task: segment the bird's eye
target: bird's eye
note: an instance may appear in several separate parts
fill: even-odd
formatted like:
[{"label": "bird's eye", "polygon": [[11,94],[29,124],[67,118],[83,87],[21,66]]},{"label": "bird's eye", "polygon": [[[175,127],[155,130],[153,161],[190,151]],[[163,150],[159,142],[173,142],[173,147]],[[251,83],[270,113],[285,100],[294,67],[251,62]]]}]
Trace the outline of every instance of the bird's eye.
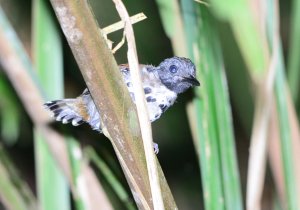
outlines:
[{"label": "bird's eye", "polygon": [[178,69],[179,68],[175,65],[171,65],[169,68],[169,71],[172,73],[176,73]]}]

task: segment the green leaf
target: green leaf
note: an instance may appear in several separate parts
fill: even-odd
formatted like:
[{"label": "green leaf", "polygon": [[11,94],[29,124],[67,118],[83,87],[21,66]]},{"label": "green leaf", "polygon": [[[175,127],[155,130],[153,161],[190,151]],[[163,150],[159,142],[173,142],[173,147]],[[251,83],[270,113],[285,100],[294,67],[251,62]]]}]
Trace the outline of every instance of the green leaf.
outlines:
[{"label": "green leaf", "polygon": [[[299,191],[298,187],[294,164],[299,162],[298,160],[294,160],[293,147],[292,130],[289,117],[289,108],[288,106],[289,90],[287,87],[287,82],[285,72],[284,60],[282,50],[282,46],[281,41],[276,39],[276,32],[279,34],[279,31],[275,31],[279,28],[279,21],[277,16],[279,12],[276,10],[278,2],[273,0],[267,0],[269,10],[267,16],[267,28],[269,43],[274,55],[278,56],[274,59],[278,62],[276,64],[275,87],[275,93],[276,105],[278,116],[279,131],[280,135],[281,151],[283,164],[283,168],[285,184],[285,189],[287,204],[287,209],[292,210],[296,210],[300,208],[300,205],[297,193]],[[277,45],[273,44],[277,42]]]},{"label": "green leaf", "polygon": [[14,144],[19,136],[20,128],[20,111],[15,97],[12,92],[8,83],[5,79],[3,75],[0,74],[0,98],[5,99],[0,101],[0,106],[1,134],[6,144],[10,145]]},{"label": "green leaf", "polygon": [[293,0],[292,3],[291,29],[290,38],[289,48],[288,61],[288,80],[291,93],[295,103],[297,103],[298,102],[300,78],[300,61],[299,57],[300,51],[300,0]]},{"label": "green leaf", "polygon": [[[63,74],[62,51],[61,42],[58,29],[55,24],[54,17],[50,12],[51,11],[48,6],[47,1],[41,0],[35,0],[33,3],[33,34],[34,50],[33,52],[37,74],[43,86],[43,90],[47,91],[45,94],[48,98],[61,98],[63,95]],[[50,152],[43,136],[35,130],[34,138],[35,146],[36,171],[37,175],[38,195],[42,209],[47,210],[59,209],[64,210],[70,209],[70,201],[68,183],[57,163]]]},{"label": "green leaf", "polygon": [[97,154],[93,148],[89,147],[87,147],[84,152],[85,154],[96,166],[106,179],[107,181],[113,189],[119,198],[123,203],[126,207],[126,209],[130,210],[134,210],[136,208],[135,207],[131,199],[126,191],[117,178],[103,160]]},{"label": "green leaf", "polygon": [[0,174],[1,178],[0,183],[0,189],[1,202],[7,209],[22,210],[32,209],[33,210],[38,209],[38,205],[33,193],[27,184],[16,169],[13,163],[10,159],[4,147],[0,144]]},{"label": "green leaf", "polygon": [[252,76],[255,79],[261,78],[266,72],[267,66],[266,58],[268,58],[267,45],[266,41],[262,37],[262,33],[259,29],[259,21],[256,21],[257,18],[255,17],[249,2],[245,0],[238,0],[222,1],[212,0],[211,3],[213,11],[224,20],[228,21],[232,28],[239,46]]},{"label": "green leaf", "polygon": [[229,97],[227,84],[224,69],[223,59],[221,55],[221,50],[219,42],[212,17],[204,6],[190,1],[182,1],[182,4],[185,23],[187,40],[190,56],[194,59],[198,73],[198,77],[201,82],[201,86],[196,93],[197,97],[194,101],[194,113],[196,113],[197,133],[196,145],[198,147],[202,178],[204,193],[205,209],[210,210],[218,209],[237,210],[242,209],[242,199],[239,175],[238,170],[233,131],[233,127]]}]

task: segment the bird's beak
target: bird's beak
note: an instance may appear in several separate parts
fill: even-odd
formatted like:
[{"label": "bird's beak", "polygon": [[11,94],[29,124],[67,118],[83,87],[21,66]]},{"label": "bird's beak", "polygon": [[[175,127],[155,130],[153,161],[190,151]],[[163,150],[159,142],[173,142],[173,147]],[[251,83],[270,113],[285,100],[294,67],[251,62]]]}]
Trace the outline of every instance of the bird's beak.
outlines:
[{"label": "bird's beak", "polygon": [[189,77],[184,77],[182,81],[187,82],[193,85],[194,86],[200,86],[200,83],[195,77],[191,76]]}]

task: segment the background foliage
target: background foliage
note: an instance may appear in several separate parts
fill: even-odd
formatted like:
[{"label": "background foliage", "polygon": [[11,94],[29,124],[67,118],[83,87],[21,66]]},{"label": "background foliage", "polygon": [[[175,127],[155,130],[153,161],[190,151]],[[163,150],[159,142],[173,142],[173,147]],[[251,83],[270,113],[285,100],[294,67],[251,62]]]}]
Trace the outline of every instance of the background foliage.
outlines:
[{"label": "background foliage", "polygon": [[[129,1],[124,1],[130,16],[143,11],[148,18],[134,26],[138,54],[140,63],[157,65],[164,59],[175,54],[190,57],[196,63],[201,87],[181,95],[175,105],[162,116],[160,120],[152,124],[154,141],[159,144],[160,151],[158,158],[179,209],[225,209],[229,210],[249,208],[247,199],[249,175],[248,165],[250,140],[253,136],[255,108],[260,94],[267,80],[266,74],[273,54],[277,48],[272,45],[276,26],[276,6],[280,7],[280,38],[276,69],[275,90],[273,103],[278,114],[269,108],[271,115],[270,123],[279,121],[280,134],[273,138],[271,124],[266,148],[267,164],[262,166],[266,173],[261,175],[263,185],[261,209],[297,209],[300,204],[296,202],[299,190],[295,181],[299,176],[294,165],[296,158],[291,151],[297,136],[288,130],[295,125],[299,132],[299,76],[300,68],[298,56],[300,31],[299,26],[300,1],[266,1],[268,8],[264,28],[266,32],[266,37],[260,37],[255,28],[248,27],[254,20],[248,17],[252,15],[250,6],[244,0],[232,0],[225,5],[212,0],[207,5],[190,0],[172,1]],[[20,100],[4,72],[0,69],[0,124],[1,134],[0,175],[0,195],[3,209],[34,209],[38,202],[45,210],[48,204],[42,201],[41,190],[54,189],[55,182],[48,181],[48,186],[36,181],[49,166],[37,163],[38,153],[37,136],[33,129],[33,125]],[[40,68],[49,73],[55,68],[63,67],[63,75],[45,76],[41,80],[43,85],[63,91],[61,82],[64,82],[65,97],[75,97],[83,91],[85,85],[72,54],[48,1],[1,0],[0,5],[4,11],[3,15],[9,20],[35,67]],[[72,177],[74,184],[82,165],[72,155],[72,148],[82,148],[86,159],[92,162],[92,166],[105,193],[114,209],[136,209],[134,201],[110,142],[103,136],[93,132],[86,124],[75,128],[70,125],[61,125],[57,123],[50,126],[73,139],[66,139],[72,164]],[[99,26],[104,27],[120,20],[112,1],[107,0],[89,0],[95,16],[99,21]],[[57,203],[62,209],[86,209],[83,198],[73,192]],[[39,34],[38,30],[56,34],[52,41],[58,39],[55,43],[60,42],[59,46],[50,45],[52,50],[44,55],[37,42],[46,34]],[[114,55],[118,63],[127,63],[125,46]],[[123,33],[119,31],[108,36],[116,43],[121,40]],[[50,95],[44,86],[45,100],[62,98],[62,91],[57,96]],[[43,2],[47,13],[37,13],[36,2]],[[68,186],[58,184],[65,181],[61,180],[56,183],[61,187],[60,192],[69,191]],[[273,139],[279,139],[279,149],[274,150]],[[54,29],[50,28],[46,15],[51,19]],[[179,39],[178,30],[183,32],[184,40]],[[181,41],[186,49],[174,46]],[[211,159],[206,156],[207,149],[211,149]],[[289,94],[293,97],[294,103],[288,103]],[[186,105],[193,101],[188,109],[189,119],[186,110]],[[291,105],[298,111],[291,114]],[[283,163],[283,167],[276,165],[276,160]],[[37,25],[48,26],[40,30]],[[176,22],[178,17],[182,20],[180,24]],[[260,51],[265,47],[269,53]],[[51,199],[48,208],[54,203]],[[278,151],[275,155],[271,150]],[[292,124],[290,119],[296,119]]]}]

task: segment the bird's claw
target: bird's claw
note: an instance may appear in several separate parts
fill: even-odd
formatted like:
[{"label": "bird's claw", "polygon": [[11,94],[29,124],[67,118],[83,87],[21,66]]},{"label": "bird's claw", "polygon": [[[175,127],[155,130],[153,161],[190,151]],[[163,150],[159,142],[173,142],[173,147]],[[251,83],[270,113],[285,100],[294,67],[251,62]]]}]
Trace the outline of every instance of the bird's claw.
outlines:
[{"label": "bird's claw", "polygon": [[154,153],[157,155],[159,152],[159,148],[157,143],[153,143]]}]

